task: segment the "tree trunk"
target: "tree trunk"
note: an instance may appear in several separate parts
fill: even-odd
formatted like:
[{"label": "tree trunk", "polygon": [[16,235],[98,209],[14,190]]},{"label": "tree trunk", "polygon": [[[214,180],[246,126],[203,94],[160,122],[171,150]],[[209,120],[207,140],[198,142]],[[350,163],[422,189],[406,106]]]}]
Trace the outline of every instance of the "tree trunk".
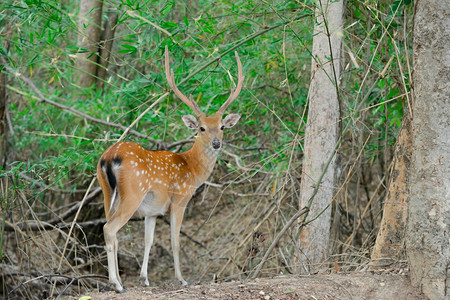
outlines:
[{"label": "tree trunk", "polygon": [[3,67],[0,61],[0,167],[4,167],[6,163],[7,153],[7,136],[6,115],[7,102],[6,83],[6,73],[2,71]]},{"label": "tree trunk", "polygon": [[409,185],[410,169],[412,150],[412,131],[411,116],[406,108],[405,113],[397,140],[394,156],[393,167],[388,188],[388,192],[386,196],[383,211],[383,216],[380,227],[372,254],[372,266],[377,267],[381,267],[392,262],[405,259],[404,242],[406,227],[408,198],[409,194]]},{"label": "tree trunk", "polygon": [[414,90],[413,147],[411,169],[411,180],[406,239],[406,246],[407,256],[410,264],[411,280],[414,286],[420,287],[425,295],[431,299],[449,299],[450,295],[450,139],[450,59],[449,51],[450,39],[450,1],[418,0],[415,4],[413,51],[414,55]]},{"label": "tree trunk", "polygon": [[107,72],[109,64],[109,60],[114,39],[115,31],[117,25],[118,19],[118,12],[114,10],[108,14],[108,19],[104,23],[103,30],[101,38],[100,48],[99,64],[97,74],[97,84],[100,90],[103,86],[104,82],[106,79]]},{"label": "tree trunk", "polygon": [[82,87],[90,87],[96,82],[99,45],[100,38],[102,30],[101,29],[101,22],[103,1],[99,0],[81,0],[80,7],[78,27],[79,31],[78,38],[78,46],[83,52],[77,54],[76,66],[77,70],[77,84]]},{"label": "tree trunk", "polygon": [[308,218],[313,218],[326,209],[320,217],[302,229],[298,242],[299,252],[298,263],[296,269],[300,272],[312,272],[327,259],[330,235],[331,215],[331,205],[327,210],[326,208],[331,202],[334,194],[335,172],[335,161],[334,157],[326,170],[326,163],[334,153],[339,131],[339,103],[337,89],[340,72],[340,55],[341,43],[339,33],[342,29],[343,21],[343,0],[331,3],[323,1],[317,1],[316,18],[317,22],[314,29],[312,71],[312,76],[310,85],[308,118],[305,135],[304,158],[302,169],[300,207],[309,206],[311,197],[323,172],[325,172],[316,195],[310,207]]},{"label": "tree trunk", "polygon": [[[7,74],[3,69],[7,58],[0,56],[0,167],[5,167],[7,162],[8,155],[8,146],[7,137],[8,139],[7,130],[7,104],[8,100],[7,87]],[[3,45],[7,53],[9,50],[9,40],[11,33],[11,24],[2,24],[6,38]]]}]

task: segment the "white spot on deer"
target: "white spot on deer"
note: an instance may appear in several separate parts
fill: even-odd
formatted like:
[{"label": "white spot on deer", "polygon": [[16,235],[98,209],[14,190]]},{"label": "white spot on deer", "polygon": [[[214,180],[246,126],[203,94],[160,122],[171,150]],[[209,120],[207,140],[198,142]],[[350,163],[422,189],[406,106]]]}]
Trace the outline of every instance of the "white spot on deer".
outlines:
[{"label": "white spot on deer", "polygon": [[136,171],[136,175],[139,176],[140,174],[140,172],[138,171]]},{"label": "white spot on deer", "polygon": [[186,188],[186,182],[183,182],[183,188]]}]

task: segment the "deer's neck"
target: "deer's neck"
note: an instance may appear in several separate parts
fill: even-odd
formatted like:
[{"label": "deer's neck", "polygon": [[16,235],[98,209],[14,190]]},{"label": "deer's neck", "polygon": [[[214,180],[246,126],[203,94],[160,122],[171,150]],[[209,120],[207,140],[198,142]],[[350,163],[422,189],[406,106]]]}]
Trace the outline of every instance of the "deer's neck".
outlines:
[{"label": "deer's neck", "polygon": [[213,171],[218,154],[219,151],[215,151],[206,145],[205,145],[198,139],[196,139],[191,149],[181,154],[183,155],[193,173],[194,173],[196,178],[197,186],[199,186],[205,182]]}]

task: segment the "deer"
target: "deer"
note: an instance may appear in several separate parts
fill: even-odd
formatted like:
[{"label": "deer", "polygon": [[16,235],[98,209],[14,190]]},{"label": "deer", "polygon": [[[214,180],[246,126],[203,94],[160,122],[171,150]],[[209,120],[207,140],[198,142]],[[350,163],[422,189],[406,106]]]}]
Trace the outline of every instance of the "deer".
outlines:
[{"label": "deer", "polygon": [[179,254],[180,246],[179,238],[182,221],[186,207],[197,188],[207,180],[212,172],[219,153],[223,145],[223,129],[234,127],[240,118],[240,114],[232,113],[223,118],[224,112],[240,93],[244,80],[241,63],[237,51],[235,52],[238,68],[238,77],[236,88],[231,90],[231,94],[215,114],[208,116],[201,111],[196,101],[182,94],[175,83],[173,70],[169,68],[169,52],[166,45],[165,50],[165,70],[166,78],[170,87],[177,97],[183,101],[196,115],[183,115],[182,120],[188,128],[197,131],[194,143],[190,149],[181,153],[177,153],[161,150],[146,150],[140,144],[131,142],[118,142],[107,149],[101,156],[97,165],[97,178],[104,197],[104,208],[107,221],[103,228],[107,255],[109,281],[116,292],[121,293],[125,292],[119,274],[117,254],[118,250],[118,244],[117,233],[128,221],[132,216],[145,217],[144,256],[139,279],[142,286],[149,286],[147,270],[150,250],[153,243],[156,218],[170,212],[170,230],[175,272],[176,279],[184,286],[188,284],[181,275]]}]

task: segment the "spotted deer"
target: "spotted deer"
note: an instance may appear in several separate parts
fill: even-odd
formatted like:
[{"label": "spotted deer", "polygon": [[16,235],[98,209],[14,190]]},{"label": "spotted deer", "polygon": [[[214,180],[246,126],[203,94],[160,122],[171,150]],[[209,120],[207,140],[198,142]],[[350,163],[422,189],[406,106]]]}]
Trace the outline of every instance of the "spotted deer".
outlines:
[{"label": "spotted deer", "polygon": [[197,118],[191,115],[182,115],[182,120],[187,127],[198,131],[192,148],[182,153],[175,153],[167,151],[151,151],[144,149],[140,144],[129,142],[118,142],[107,149],[101,157],[97,166],[97,177],[104,196],[104,206],[107,222],[104,226],[104,233],[108,263],[109,281],[117,292],[125,292],[119,275],[117,255],[118,247],[117,233],[133,215],[145,217],[145,246],[143,262],[140,274],[140,281],[144,286],[149,286],[147,270],[150,249],[153,242],[156,217],[170,211],[171,239],[176,277],[183,285],[187,285],[180,271],[179,252],[179,235],[185,209],[190,199],[197,188],[207,180],[213,170],[219,151],[222,147],[223,130],[234,126],[240,118],[240,114],[230,114],[223,118],[224,112],[240,93],[244,79],[241,63],[237,51],[235,54],[238,67],[238,80],[236,89],[232,90],[229,97],[214,115],[208,116],[202,112],[192,97],[188,98],[180,92],[175,83],[173,70],[169,69],[169,53],[166,45],[165,52],[165,69],[166,77],[170,87],[179,98],[195,112]]}]

